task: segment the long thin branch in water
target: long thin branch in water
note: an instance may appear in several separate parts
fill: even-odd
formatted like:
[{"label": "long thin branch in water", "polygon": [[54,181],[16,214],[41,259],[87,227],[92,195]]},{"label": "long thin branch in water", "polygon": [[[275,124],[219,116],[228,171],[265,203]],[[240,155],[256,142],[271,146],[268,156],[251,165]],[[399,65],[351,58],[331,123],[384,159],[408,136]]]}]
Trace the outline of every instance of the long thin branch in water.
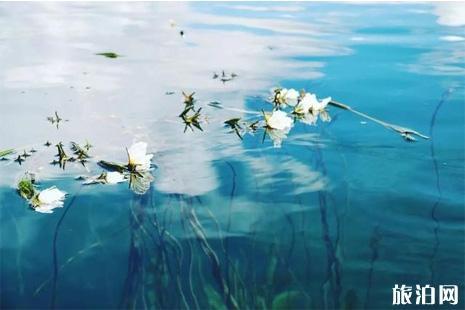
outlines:
[{"label": "long thin branch in water", "polygon": [[442,190],[440,184],[440,180],[439,169],[435,151],[434,130],[438,113],[443,104],[445,103],[453,89],[449,89],[442,94],[441,99],[436,106],[431,118],[430,125],[429,133],[432,138],[430,148],[430,152],[433,165],[434,175],[435,173],[436,188],[438,196],[432,207],[431,212],[431,217],[435,224],[434,231],[434,245],[432,254],[430,260],[430,267],[431,283],[435,285],[434,261],[438,251],[439,245],[439,239],[438,235],[440,224],[436,214],[437,207],[438,207],[442,200]]},{"label": "long thin branch in water", "polygon": [[370,120],[383,126],[386,128],[399,133],[402,137],[408,141],[414,141],[416,140],[414,136],[417,136],[424,139],[429,139],[429,137],[423,134],[422,134],[415,130],[390,123],[381,120],[356,110],[349,106],[345,104],[333,100],[329,102],[329,106],[330,105],[349,111],[366,119]]},{"label": "long thin branch in water", "polygon": [[58,277],[58,270],[59,272],[58,265],[57,242],[58,238],[59,230],[64,219],[66,215],[73,205],[79,193],[82,188],[82,185],[72,198],[68,206],[62,215],[57,223],[54,234],[52,250],[53,262],[53,273],[52,290],[50,306],[51,310],[55,308],[56,296],[57,283]]}]

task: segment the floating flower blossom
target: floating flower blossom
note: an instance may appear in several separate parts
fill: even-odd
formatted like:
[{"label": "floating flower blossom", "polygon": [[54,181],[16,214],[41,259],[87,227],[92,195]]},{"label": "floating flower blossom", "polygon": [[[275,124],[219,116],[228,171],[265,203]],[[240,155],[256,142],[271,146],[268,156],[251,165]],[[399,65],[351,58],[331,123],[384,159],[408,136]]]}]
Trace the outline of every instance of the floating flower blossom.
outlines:
[{"label": "floating flower blossom", "polygon": [[318,102],[315,95],[310,93],[306,93],[303,97],[294,108],[293,114],[304,114],[309,112]]},{"label": "floating flower blossom", "polygon": [[270,116],[266,114],[265,113],[265,118],[266,126],[271,129],[284,130],[289,129],[292,127],[293,121],[285,112],[281,111],[277,110],[279,111],[272,111],[274,112]]},{"label": "floating flower blossom", "polygon": [[128,161],[129,159],[128,165],[129,169],[133,171],[144,171],[149,170],[151,165],[151,160],[154,154],[147,154],[147,143],[143,142],[139,142],[134,144],[127,150],[128,156]]},{"label": "floating flower blossom", "polygon": [[271,99],[274,105],[279,108],[286,105],[292,106],[296,105],[299,97],[299,92],[294,89],[278,88],[277,89],[273,89],[273,96]]},{"label": "floating flower blossom", "polygon": [[39,192],[37,196],[32,199],[32,204],[35,211],[43,213],[52,213],[54,208],[59,208],[63,207],[65,196],[67,194],[54,186]]},{"label": "floating flower blossom", "polygon": [[286,90],[284,95],[286,104],[292,106],[296,105],[299,97],[300,96],[299,92],[294,89],[290,89]]},{"label": "floating flower blossom", "polygon": [[330,97],[325,98],[319,101],[320,100],[316,100],[316,95],[315,97],[315,102],[313,103],[312,110],[315,112],[319,112],[324,111],[330,101],[333,99]]}]

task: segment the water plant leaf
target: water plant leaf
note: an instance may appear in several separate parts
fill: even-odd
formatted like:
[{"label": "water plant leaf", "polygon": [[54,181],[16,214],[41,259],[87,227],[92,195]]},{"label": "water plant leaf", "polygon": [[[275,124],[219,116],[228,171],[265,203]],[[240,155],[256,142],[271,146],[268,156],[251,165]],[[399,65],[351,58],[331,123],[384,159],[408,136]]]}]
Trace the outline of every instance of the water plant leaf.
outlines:
[{"label": "water plant leaf", "polygon": [[344,309],[349,310],[357,309],[361,306],[359,304],[359,299],[354,289],[349,289],[345,295],[344,302]]},{"label": "water plant leaf", "polygon": [[205,294],[207,298],[210,309],[219,309],[217,310],[227,309],[226,305],[224,304],[223,299],[221,296],[211,285],[207,284],[204,289]]},{"label": "water plant leaf", "polygon": [[281,293],[277,295],[273,298],[272,305],[271,309],[275,310],[282,309],[307,309],[311,306],[311,302],[307,296],[301,292],[293,290],[289,290],[291,291],[286,291]]},{"label": "water plant leaf", "polygon": [[32,199],[35,196],[36,192],[33,182],[33,178],[28,174],[26,174],[18,183],[17,187],[17,191],[20,196],[25,199],[28,200]]},{"label": "water plant leaf", "polygon": [[[186,132],[187,128],[190,128],[193,132],[194,130],[193,126],[194,127],[202,131],[204,131],[203,130],[200,124],[200,120],[201,112],[202,108],[200,108],[192,115],[187,115],[188,111],[180,116],[182,118],[183,122],[185,125],[184,132]],[[192,110],[193,111],[194,111],[193,107]]]},{"label": "water plant leaf", "polygon": [[188,106],[194,105],[195,101],[194,94],[195,96],[195,92],[188,94],[183,91],[182,94],[184,98],[184,103],[187,107]]},{"label": "water plant leaf", "polygon": [[6,149],[8,150],[4,150],[0,151],[0,158],[1,158],[5,157],[14,153],[16,151],[13,149]]},{"label": "water plant leaf", "polygon": [[112,171],[117,171],[121,173],[125,171],[127,171],[128,168],[127,165],[125,165],[118,163],[102,160],[98,162],[98,165],[107,170]]},{"label": "water plant leaf", "polygon": [[[57,111],[55,111],[54,116],[51,116],[47,117],[47,120],[52,124],[56,124],[56,128],[59,129],[59,124],[63,119],[58,115]],[[65,121],[67,121],[66,119]]]},{"label": "water plant leaf", "polygon": [[112,52],[102,52],[100,53],[96,53],[96,55],[103,56],[109,58],[114,58],[112,59],[117,58],[121,56],[116,53]]},{"label": "water plant leaf", "polygon": [[86,148],[87,145],[83,147],[82,147],[78,144],[74,142],[71,142],[71,149],[75,155],[76,155],[78,160],[84,160],[90,157],[87,152],[90,147],[88,148]]},{"label": "water plant leaf", "polygon": [[22,163],[23,162],[26,160],[20,155],[18,155],[18,156],[14,161],[18,163],[20,166]]},{"label": "water plant leaf", "polygon": [[209,106],[219,109],[223,109],[221,102],[217,101],[212,101],[208,103]]},{"label": "water plant leaf", "polygon": [[[65,169],[66,162],[69,161],[73,161],[73,159],[68,157],[64,150],[62,141],[61,143],[60,141],[56,146],[59,154],[55,155],[59,158],[57,162],[59,164],[60,168]],[[54,164],[55,164],[56,161],[55,161],[51,163]]]},{"label": "water plant leaf", "polygon": [[227,126],[234,132],[235,132],[238,137],[242,140],[243,138],[240,132],[242,129],[242,128],[239,123],[241,119],[242,118],[233,118],[228,120],[227,120],[223,123]]}]

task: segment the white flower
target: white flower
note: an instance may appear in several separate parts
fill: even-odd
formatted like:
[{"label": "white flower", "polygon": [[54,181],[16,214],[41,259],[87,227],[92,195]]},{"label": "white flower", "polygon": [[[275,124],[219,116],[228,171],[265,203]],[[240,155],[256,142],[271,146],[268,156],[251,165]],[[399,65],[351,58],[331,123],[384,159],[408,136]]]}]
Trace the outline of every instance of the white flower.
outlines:
[{"label": "white flower", "polygon": [[288,89],[284,88],[280,89],[278,88],[274,88],[276,89],[272,89],[272,95],[271,102],[278,106],[284,105],[288,105],[293,106],[297,104],[298,99],[300,95],[299,92],[294,89]]},{"label": "white flower", "polygon": [[299,93],[299,92],[294,89],[288,89],[290,90],[286,90],[286,91],[284,94],[285,101],[287,105],[294,106],[296,105],[300,94]]},{"label": "white flower", "polygon": [[129,167],[138,171],[144,171],[150,169],[151,161],[153,154],[147,154],[147,143],[143,142],[139,142],[134,144],[127,150],[129,159]]},{"label": "white flower", "polygon": [[107,172],[105,178],[105,182],[108,184],[115,184],[120,183],[125,181],[125,178],[123,174],[118,172]]},{"label": "white flower", "polygon": [[300,101],[295,107],[294,109],[294,113],[299,114],[304,114],[309,112],[316,105],[318,105],[318,101],[315,95],[310,93],[306,93],[302,99]]},{"label": "white flower", "polygon": [[59,208],[63,207],[63,201],[66,195],[67,194],[54,186],[40,192],[37,197],[38,204],[35,208],[35,211],[43,213],[52,213],[54,208]]},{"label": "white flower", "polygon": [[289,129],[292,127],[293,121],[285,112],[278,110],[273,112],[271,116],[265,116],[266,126],[272,129],[283,130]]},{"label": "white flower", "polygon": [[312,110],[316,112],[320,112],[323,111],[331,100],[332,98],[330,97],[326,97],[328,98],[323,99],[320,101],[316,100],[312,107]]}]

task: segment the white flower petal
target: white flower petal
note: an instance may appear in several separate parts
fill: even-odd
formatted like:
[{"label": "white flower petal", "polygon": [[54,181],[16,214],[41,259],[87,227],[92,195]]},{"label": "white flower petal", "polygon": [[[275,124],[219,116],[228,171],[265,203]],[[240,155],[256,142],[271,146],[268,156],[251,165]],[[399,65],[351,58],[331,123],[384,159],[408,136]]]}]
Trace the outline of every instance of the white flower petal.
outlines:
[{"label": "white flower petal", "polygon": [[40,192],[38,196],[38,201],[39,199],[40,204],[45,204],[43,205],[51,204],[62,201],[65,197],[66,193],[53,186]]},{"label": "white flower petal", "polygon": [[279,111],[274,111],[270,117],[266,120],[267,124],[267,126],[273,129],[284,130],[292,127],[293,121],[285,112],[278,110]]},{"label": "white flower petal", "polygon": [[285,100],[287,104],[291,106],[295,106],[297,103],[299,96],[299,92],[294,89],[289,89],[285,94]]},{"label": "white flower petal", "polygon": [[120,183],[125,181],[124,175],[122,173],[116,172],[107,172],[105,179],[106,183],[109,184],[115,184]]},{"label": "white flower petal", "polygon": [[296,114],[304,114],[308,112],[311,109],[318,103],[317,99],[315,95],[310,93],[306,93],[305,95],[297,105],[294,110]]},{"label": "white flower petal", "polygon": [[128,149],[129,163],[131,165],[133,165],[137,168],[135,169],[141,171],[144,170],[150,170],[151,160],[153,156],[152,154],[147,154],[147,143],[143,142],[139,142],[134,144]]},{"label": "white flower petal", "polygon": [[58,208],[62,208],[64,204],[63,201],[57,201],[52,203],[46,204],[41,204],[33,209],[37,212],[44,213],[53,213],[53,209]]},{"label": "white flower petal", "polygon": [[321,100],[322,101],[317,101],[317,104],[314,105],[313,108],[315,111],[321,111],[325,109],[328,104],[331,100],[332,98],[330,97],[328,97]]}]

